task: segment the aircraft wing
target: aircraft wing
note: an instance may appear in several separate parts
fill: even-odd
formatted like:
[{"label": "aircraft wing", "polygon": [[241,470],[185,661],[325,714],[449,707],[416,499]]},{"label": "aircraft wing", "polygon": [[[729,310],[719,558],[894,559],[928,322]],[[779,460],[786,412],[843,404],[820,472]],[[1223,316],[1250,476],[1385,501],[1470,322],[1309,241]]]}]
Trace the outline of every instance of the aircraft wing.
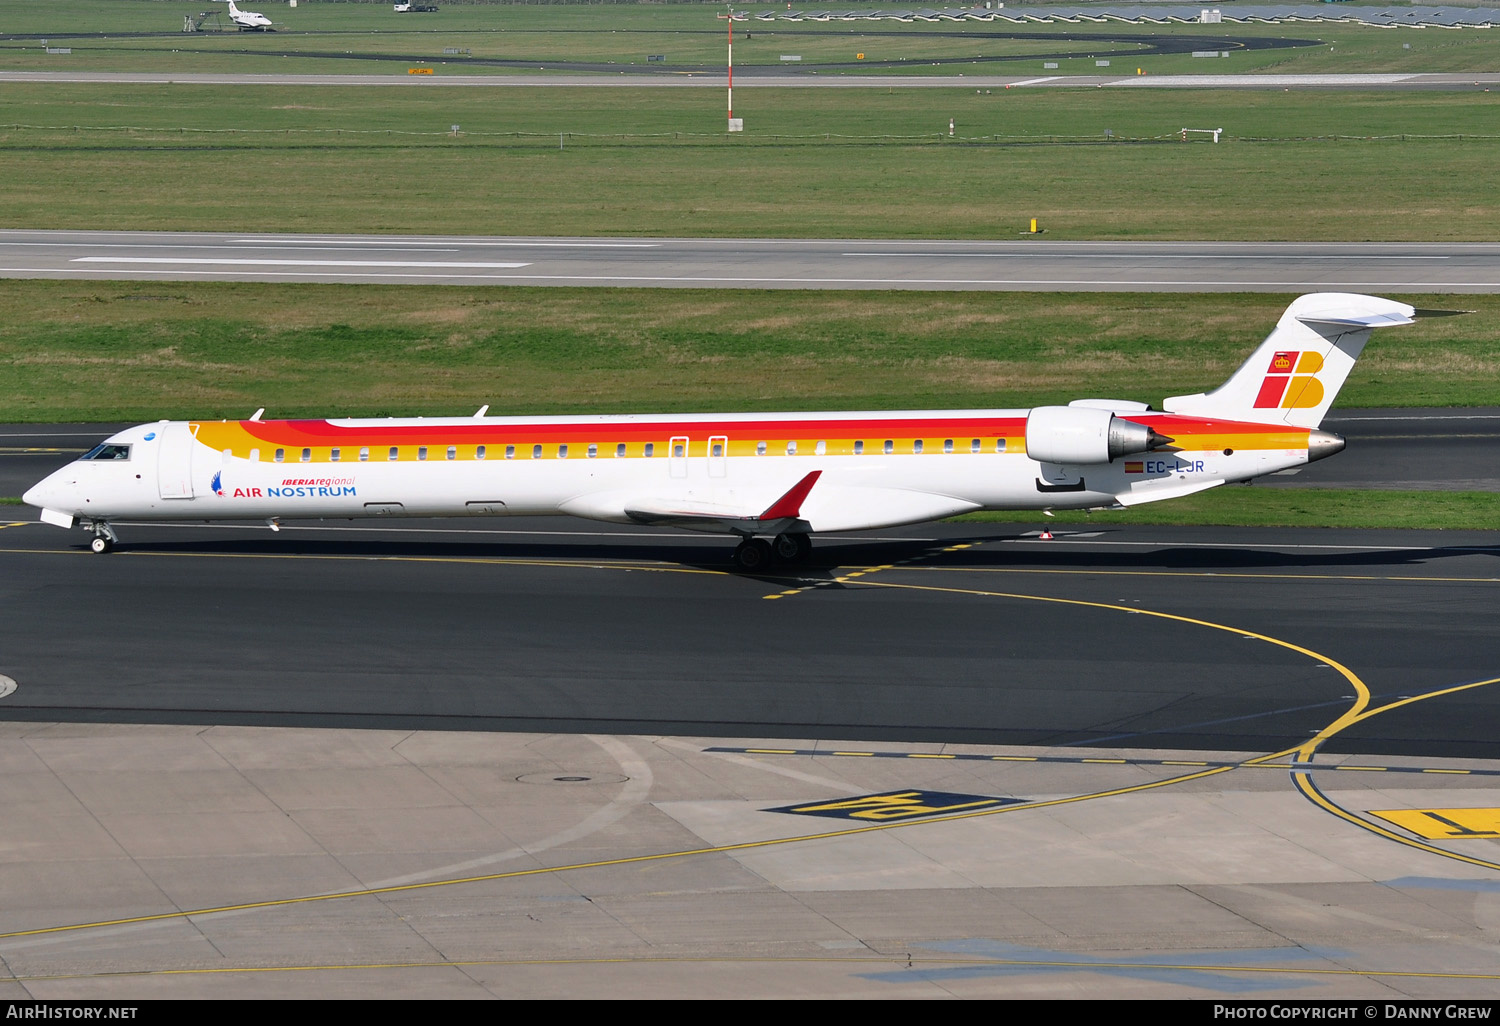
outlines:
[{"label": "aircraft wing", "polygon": [[564,513],[608,520],[627,519],[638,523],[744,536],[767,536],[792,531],[810,533],[863,530],[929,521],[981,508],[979,503],[968,499],[922,490],[819,482],[823,471],[812,471],[764,509],[704,501],[688,496],[664,496],[614,493],[581,496],[562,505]]}]

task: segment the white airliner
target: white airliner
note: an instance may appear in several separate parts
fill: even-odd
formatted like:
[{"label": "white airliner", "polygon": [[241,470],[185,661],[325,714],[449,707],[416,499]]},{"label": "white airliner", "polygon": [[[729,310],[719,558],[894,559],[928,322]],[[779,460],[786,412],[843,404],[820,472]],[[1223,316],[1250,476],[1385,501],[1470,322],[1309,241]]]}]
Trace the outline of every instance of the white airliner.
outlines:
[{"label": "white airliner", "polygon": [[230,18],[241,31],[259,31],[273,28],[270,19],[259,13],[239,10],[233,0],[227,0]]},{"label": "white airliner", "polygon": [[24,494],[46,523],[92,530],[94,552],[110,551],[116,521],[208,521],[262,519],[275,529],[280,519],[568,514],[605,521],[668,526],[738,536],[735,563],[747,572],[807,557],[811,533],[891,527],[980,510],[1116,509],[1181,496],[1299,466],[1342,451],[1343,437],[1317,428],[1375,327],[1413,323],[1413,306],[1370,296],[1324,292],[1295,299],[1265,341],[1228,381],[1212,393],[1167,398],[1160,413],[1140,402],[1097,399],[1019,410],[520,417],[447,418],[261,421],[163,421],[122,430]]}]

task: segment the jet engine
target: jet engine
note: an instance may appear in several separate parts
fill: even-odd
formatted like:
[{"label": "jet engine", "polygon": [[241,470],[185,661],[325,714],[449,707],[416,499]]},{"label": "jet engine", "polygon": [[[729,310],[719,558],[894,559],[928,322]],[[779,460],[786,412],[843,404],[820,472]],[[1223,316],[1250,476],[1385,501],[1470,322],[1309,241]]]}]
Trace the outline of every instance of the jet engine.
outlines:
[{"label": "jet engine", "polygon": [[1027,455],[1039,462],[1066,464],[1104,464],[1122,456],[1146,452],[1171,443],[1173,439],[1158,433],[1147,425],[1122,418],[1106,409],[1049,406],[1031,409],[1027,419],[1026,434]]}]

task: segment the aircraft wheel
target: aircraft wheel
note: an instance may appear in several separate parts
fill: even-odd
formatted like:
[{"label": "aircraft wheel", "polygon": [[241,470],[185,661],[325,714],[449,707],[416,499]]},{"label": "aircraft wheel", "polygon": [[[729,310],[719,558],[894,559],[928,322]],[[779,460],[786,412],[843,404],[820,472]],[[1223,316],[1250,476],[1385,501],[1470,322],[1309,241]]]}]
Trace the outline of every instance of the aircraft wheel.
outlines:
[{"label": "aircraft wheel", "polygon": [[92,540],[90,544],[91,550],[97,554],[103,554],[112,550],[112,544],[110,539],[102,535],[96,535]]},{"label": "aircraft wheel", "polygon": [[777,536],[773,546],[773,552],[778,559],[794,563],[801,563],[810,556],[812,545],[808,534],[797,532],[789,532]]},{"label": "aircraft wheel", "polygon": [[734,550],[733,557],[736,568],[743,572],[752,573],[764,571],[770,566],[772,559],[771,545],[763,539],[751,538],[743,542]]}]

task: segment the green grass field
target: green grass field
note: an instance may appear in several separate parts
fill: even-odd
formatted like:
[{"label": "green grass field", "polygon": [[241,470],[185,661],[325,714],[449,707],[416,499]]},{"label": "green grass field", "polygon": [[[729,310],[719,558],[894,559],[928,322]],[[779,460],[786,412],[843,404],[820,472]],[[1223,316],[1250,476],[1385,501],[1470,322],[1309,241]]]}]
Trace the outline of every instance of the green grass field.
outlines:
[{"label": "green grass field", "polygon": [[[722,134],[722,95],[694,89],[399,89],[9,84],[0,96],[0,227],[571,235],[1013,238],[1035,217],[1054,239],[1190,239],[1491,240],[1500,235],[1500,190],[1486,187],[1500,163],[1500,93],[1339,93],[1337,105],[1320,92],[1133,91],[751,90],[735,109],[748,120],[744,135]],[[1174,141],[1180,127],[1225,127],[1222,143]]]},{"label": "green grass field", "polygon": [[[884,89],[739,88],[734,106],[747,131],[724,133],[724,96],[718,89],[614,89],[442,88],[442,74],[475,70],[455,57],[419,89],[188,85],[8,84],[0,96],[0,227],[289,231],[704,236],[1013,238],[1036,217],[1052,239],[1491,240],[1500,234],[1500,190],[1486,187],[1500,163],[1500,92],[1340,92],[972,89],[961,84],[960,69],[1015,70],[1011,64],[937,65],[955,78],[953,90],[904,88],[898,67]],[[36,38],[0,41],[0,69],[384,71],[406,84],[406,63],[362,58],[468,49],[474,57],[535,57],[625,63],[655,52],[686,63],[719,60],[723,24],[714,5],[446,5],[436,15],[397,15],[384,3],[265,4],[284,33],[178,33],[182,16],[206,6],[205,0],[0,0],[0,21],[10,33],[95,29],[119,35],[73,40],[72,55],[46,56]],[[1042,33],[1111,33],[1129,38],[1215,29],[1246,36],[1330,32],[1330,46],[1248,53],[1144,71],[1246,71],[1268,60],[1278,72],[1500,68],[1500,34],[1363,29],[1340,25],[1216,26],[815,25],[745,25],[744,62],[773,61],[793,49],[807,62],[848,60],[847,49],[897,61],[1093,43],[1041,39]],[[1223,127],[1222,143],[1176,141],[1181,127]]]},{"label": "green grass field", "polygon": [[[1194,393],[1222,382],[1267,334],[1289,299],[1278,295],[959,293],[517,288],[173,283],[116,283],[0,280],[1,421],[143,420],[161,417],[241,417],[263,405],[271,416],[463,415],[488,402],[496,413],[1027,407],[1096,395],[1158,403],[1167,395]],[[1500,296],[1422,297],[1420,306],[1476,309],[1473,315],[1425,320],[1377,337],[1338,400],[1343,406],[1482,405],[1500,397]]]}]

